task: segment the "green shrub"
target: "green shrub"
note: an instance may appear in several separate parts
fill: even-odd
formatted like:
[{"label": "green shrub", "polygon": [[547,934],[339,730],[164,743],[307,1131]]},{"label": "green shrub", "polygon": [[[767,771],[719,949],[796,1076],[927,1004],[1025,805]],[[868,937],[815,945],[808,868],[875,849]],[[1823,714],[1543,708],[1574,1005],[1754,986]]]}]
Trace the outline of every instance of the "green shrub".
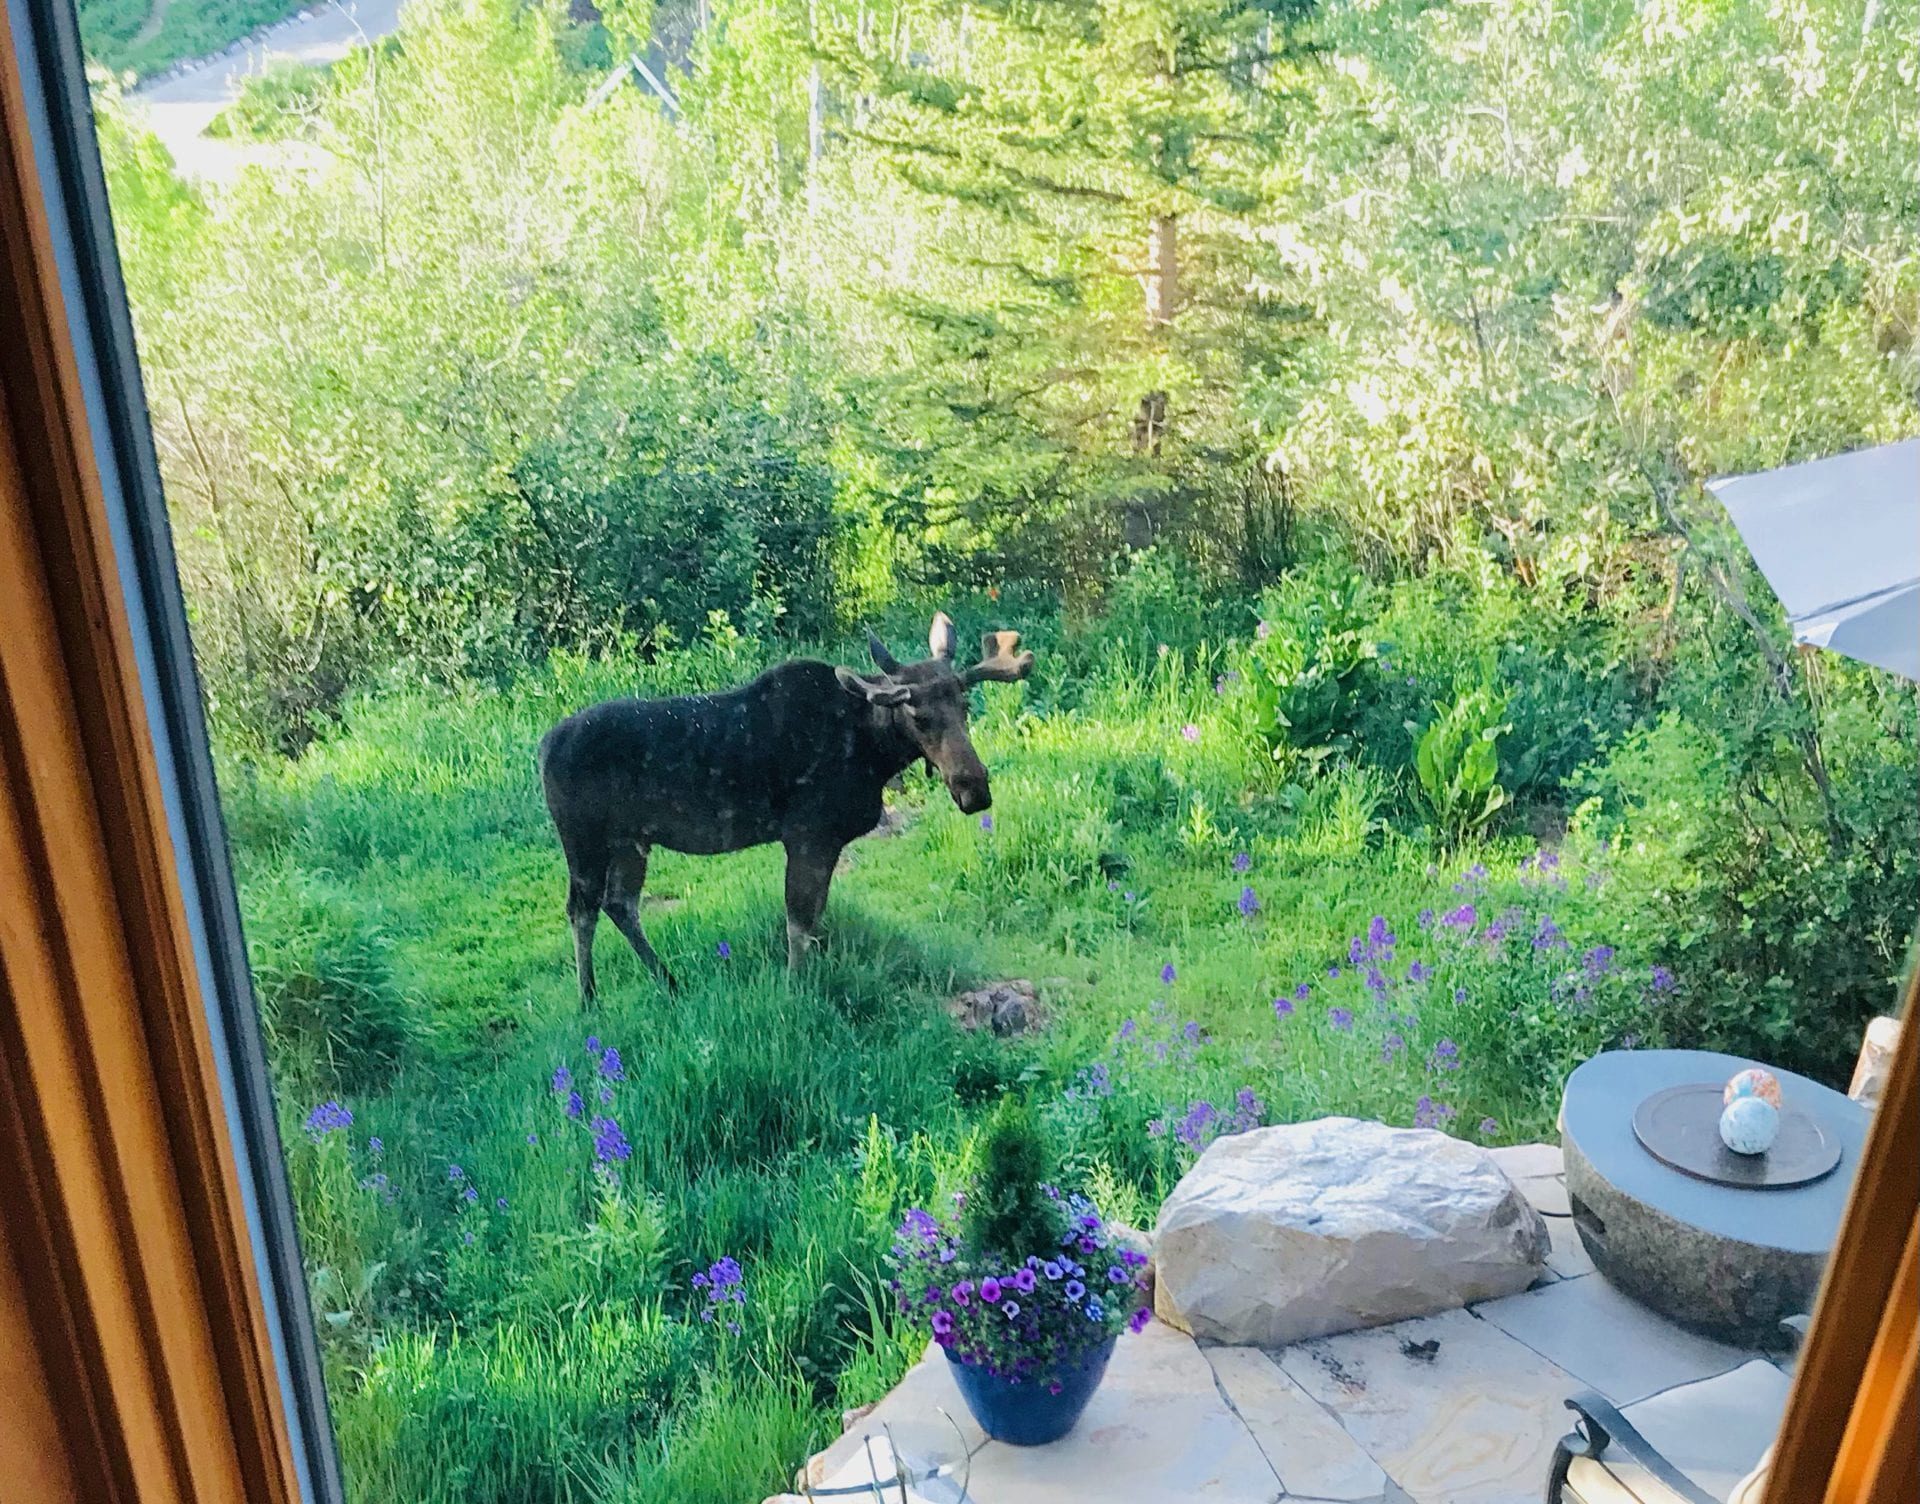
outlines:
[{"label": "green shrub", "polygon": [[1436,838],[1444,845],[1455,846],[1469,833],[1480,831],[1506,802],[1506,793],[1498,782],[1498,738],[1512,728],[1503,719],[1504,701],[1488,688],[1478,688],[1464,693],[1450,705],[1436,705],[1436,718],[1422,731],[1416,731],[1415,768],[1419,786],[1434,819]]}]

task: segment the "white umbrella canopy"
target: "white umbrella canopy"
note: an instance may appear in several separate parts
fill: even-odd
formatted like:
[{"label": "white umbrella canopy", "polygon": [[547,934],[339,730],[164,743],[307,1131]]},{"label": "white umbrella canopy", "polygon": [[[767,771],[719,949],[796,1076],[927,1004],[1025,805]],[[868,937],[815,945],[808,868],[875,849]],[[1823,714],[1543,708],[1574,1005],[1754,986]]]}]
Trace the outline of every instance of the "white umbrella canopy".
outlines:
[{"label": "white umbrella canopy", "polygon": [[1710,480],[1706,488],[1721,500],[1786,611],[1797,642],[1823,647],[1920,681],[1920,439],[1912,439],[1759,473]]}]

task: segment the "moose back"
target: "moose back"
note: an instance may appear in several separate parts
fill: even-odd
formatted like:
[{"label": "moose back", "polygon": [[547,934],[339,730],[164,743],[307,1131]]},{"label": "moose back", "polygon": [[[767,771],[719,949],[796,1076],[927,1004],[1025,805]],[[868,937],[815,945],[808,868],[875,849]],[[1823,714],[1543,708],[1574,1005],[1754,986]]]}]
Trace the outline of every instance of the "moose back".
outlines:
[{"label": "moose back", "polygon": [[1034,662],[1014,631],[986,633],[981,661],[963,670],[955,667],[956,629],[944,612],[933,618],[927,660],[903,665],[875,638],[869,638],[877,674],[802,659],[774,666],[746,685],[717,694],[607,701],[569,716],[546,734],[537,754],[545,795],[568,865],[567,911],[583,1005],[595,999],[592,939],[603,911],[647,966],[669,988],[674,982],[640,927],[639,900],[652,847],[709,855],[779,840],[787,853],[785,890],[789,967],[798,969],[813,944],[840,851],[880,822],[883,785],[921,758],[943,779],[960,810],[975,814],[990,806],[989,777],[968,735],[968,689],[973,683],[1024,679]]}]

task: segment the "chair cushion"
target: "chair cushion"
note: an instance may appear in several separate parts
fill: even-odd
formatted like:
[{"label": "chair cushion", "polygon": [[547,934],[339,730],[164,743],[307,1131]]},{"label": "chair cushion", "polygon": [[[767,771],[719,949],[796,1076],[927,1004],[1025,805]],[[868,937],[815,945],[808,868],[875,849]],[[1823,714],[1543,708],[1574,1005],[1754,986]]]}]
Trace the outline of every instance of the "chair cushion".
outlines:
[{"label": "chair cushion", "polygon": [[[1718,1377],[1672,1388],[1625,1408],[1622,1413],[1657,1451],[1701,1489],[1726,1504],[1736,1487],[1748,1479],[1770,1446],[1781,1422],[1791,1381],[1773,1364],[1757,1359]],[[1598,1462],[1578,1458],[1568,1473],[1568,1496],[1582,1504],[1669,1504],[1674,1495],[1622,1452],[1610,1449]]]}]

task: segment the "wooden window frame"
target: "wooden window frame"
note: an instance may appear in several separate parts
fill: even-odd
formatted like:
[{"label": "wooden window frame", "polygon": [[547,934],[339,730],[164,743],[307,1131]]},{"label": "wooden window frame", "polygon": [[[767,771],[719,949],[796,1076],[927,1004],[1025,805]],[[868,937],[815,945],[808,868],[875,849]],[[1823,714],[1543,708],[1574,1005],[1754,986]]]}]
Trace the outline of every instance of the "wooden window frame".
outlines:
[{"label": "wooden window frame", "polygon": [[[0,0],[0,1356],[0,1493],[42,1504],[340,1504],[343,1494],[186,622],[70,0]],[[1909,982],[1906,1032],[1855,1185],[1780,1436],[1768,1498],[1774,1504],[1891,1504],[1917,1497],[1915,1282],[1920,1275],[1920,1039]]]},{"label": "wooden window frame", "polygon": [[26,1500],[338,1504],[343,1495],[191,650],[70,0],[4,0],[0,13],[0,985],[0,1439],[0,1495],[27,1478]]}]

